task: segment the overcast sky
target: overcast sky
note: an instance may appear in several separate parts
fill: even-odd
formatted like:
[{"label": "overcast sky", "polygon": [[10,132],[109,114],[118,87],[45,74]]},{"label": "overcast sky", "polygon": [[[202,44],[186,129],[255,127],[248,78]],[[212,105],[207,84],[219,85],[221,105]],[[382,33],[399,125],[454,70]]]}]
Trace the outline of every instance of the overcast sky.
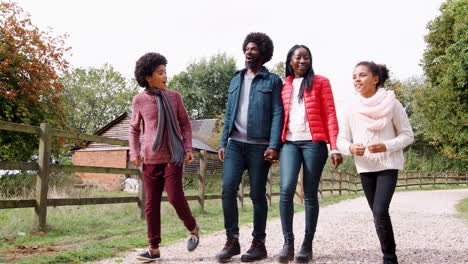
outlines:
[{"label": "overcast sky", "polygon": [[72,47],[72,55],[69,59],[73,67],[99,67],[106,62],[112,65],[127,78],[132,78],[135,61],[144,53],[152,51],[162,53],[168,60],[168,74],[172,76],[182,71],[194,60],[223,52],[236,59],[238,67],[243,66],[242,42],[249,32],[265,32],[272,38],[275,48],[273,59],[265,65],[271,67],[279,61],[285,61],[286,52],[295,44],[307,44],[313,55],[313,65],[315,72],[330,78],[339,115],[353,93],[351,75],[355,64],[363,59],[387,64],[395,78],[404,79],[423,73],[419,64],[425,47],[424,36],[427,32],[426,25],[438,15],[442,0],[323,0],[285,1],[263,0],[254,1],[190,0],[183,1],[171,0],[160,1],[138,0],[128,1],[112,0],[18,0],[20,6],[32,15],[32,22],[40,28],[51,27],[56,34],[68,33],[67,45]]}]

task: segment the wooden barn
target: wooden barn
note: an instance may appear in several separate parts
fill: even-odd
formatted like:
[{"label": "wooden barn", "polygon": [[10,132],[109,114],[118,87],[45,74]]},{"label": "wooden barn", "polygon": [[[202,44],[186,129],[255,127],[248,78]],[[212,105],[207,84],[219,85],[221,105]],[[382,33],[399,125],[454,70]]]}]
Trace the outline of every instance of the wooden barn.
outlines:
[{"label": "wooden barn", "polygon": [[[89,142],[83,147],[73,150],[72,161],[72,165],[124,168],[134,168],[129,159],[129,148],[125,147],[93,142]],[[191,120],[192,130],[192,144],[195,153],[201,150],[205,150],[211,153],[217,153],[217,151],[205,143],[212,133],[216,123],[216,119],[208,119],[204,120]],[[123,181],[131,175],[108,174],[96,173],[75,173],[85,184],[94,185],[107,190],[115,190],[120,188]],[[128,133],[131,114],[124,113],[95,133],[96,135],[125,140],[128,140]],[[222,169],[222,163],[217,160],[209,160],[208,165],[208,171],[212,174],[220,174]],[[185,165],[184,169],[185,173],[198,174],[199,170],[199,162],[197,157],[195,162]]]}]

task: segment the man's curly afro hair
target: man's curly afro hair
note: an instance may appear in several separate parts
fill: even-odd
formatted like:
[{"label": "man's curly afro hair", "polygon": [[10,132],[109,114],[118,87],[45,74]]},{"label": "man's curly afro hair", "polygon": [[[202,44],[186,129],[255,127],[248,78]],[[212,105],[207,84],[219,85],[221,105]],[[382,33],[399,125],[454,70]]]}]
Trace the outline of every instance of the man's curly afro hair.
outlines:
[{"label": "man's curly afro hair", "polygon": [[156,68],[160,65],[167,65],[167,61],[165,57],[162,55],[158,53],[151,52],[145,54],[137,60],[134,73],[137,83],[142,87],[148,87],[148,83],[146,79],[147,76],[151,76]]},{"label": "man's curly afro hair", "polygon": [[248,34],[245,39],[243,45],[243,51],[245,52],[247,44],[251,42],[255,43],[258,47],[262,56],[264,57],[264,61],[263,64],[271,60],[273,54],[274,46],[272,41],[270,37],[264,33],[257,32],[253,32],[249,34]]}]

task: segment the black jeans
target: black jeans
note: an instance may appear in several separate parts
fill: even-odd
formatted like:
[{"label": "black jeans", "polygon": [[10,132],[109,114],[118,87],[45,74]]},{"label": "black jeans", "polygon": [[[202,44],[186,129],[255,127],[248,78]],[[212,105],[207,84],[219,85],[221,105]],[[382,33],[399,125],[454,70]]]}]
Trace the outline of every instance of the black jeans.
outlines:
[{"label": "black jeans", "polygon": [[398,177],[398,170],[392,170],[388,170],[373,172],[360,173],[362,184],[366,198],[372,211],[376,230],[384,257],[384,261],[387,261],[397,263],[397,257],[395,253],[395,248],[396,248],[393,230],[391,220],[389,214],[389,207],[396,185]]}]

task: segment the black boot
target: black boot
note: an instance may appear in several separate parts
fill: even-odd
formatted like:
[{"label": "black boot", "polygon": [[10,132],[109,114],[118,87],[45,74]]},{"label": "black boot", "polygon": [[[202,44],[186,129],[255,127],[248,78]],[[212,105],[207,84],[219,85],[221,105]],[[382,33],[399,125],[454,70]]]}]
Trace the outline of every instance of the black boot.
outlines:
[{"label": "black boot", "polygon": [[383,264],[398,264],[398,260],[396,255],[394,254],[391,256],[384,256],[383,259]]},{"label": "black boot", "polygon": [[247,253],[241,256],[241,261],[244,262],[250,262],[257,261],[262,259],[267,258],[267,253],[266,248],[264,243],[260,241],[254,239],[252,242],[251,246]]},{"label": "black boot", "polygon": [[301,263],[307,263],[312,259],[313,255],[312,244],[312,240],[304,240],[303,242],[300,250],[296,256],[296,262]]},{"label": "black boot", "polygon": [[288,263],[288,261],[292,261],[294,258],[294,239],[285,239],[285,241],[282,249],[277,258],[278,262],[283,263]]},{"label": "black boot", "polygon": [[220,262],[226,262],[230,260],[232,256],[234,256],[240,254],[240,245],[238,240],[239,239],[228,236],[224,247],[221,252],[219,252],[216,256],[217,261]]}]

